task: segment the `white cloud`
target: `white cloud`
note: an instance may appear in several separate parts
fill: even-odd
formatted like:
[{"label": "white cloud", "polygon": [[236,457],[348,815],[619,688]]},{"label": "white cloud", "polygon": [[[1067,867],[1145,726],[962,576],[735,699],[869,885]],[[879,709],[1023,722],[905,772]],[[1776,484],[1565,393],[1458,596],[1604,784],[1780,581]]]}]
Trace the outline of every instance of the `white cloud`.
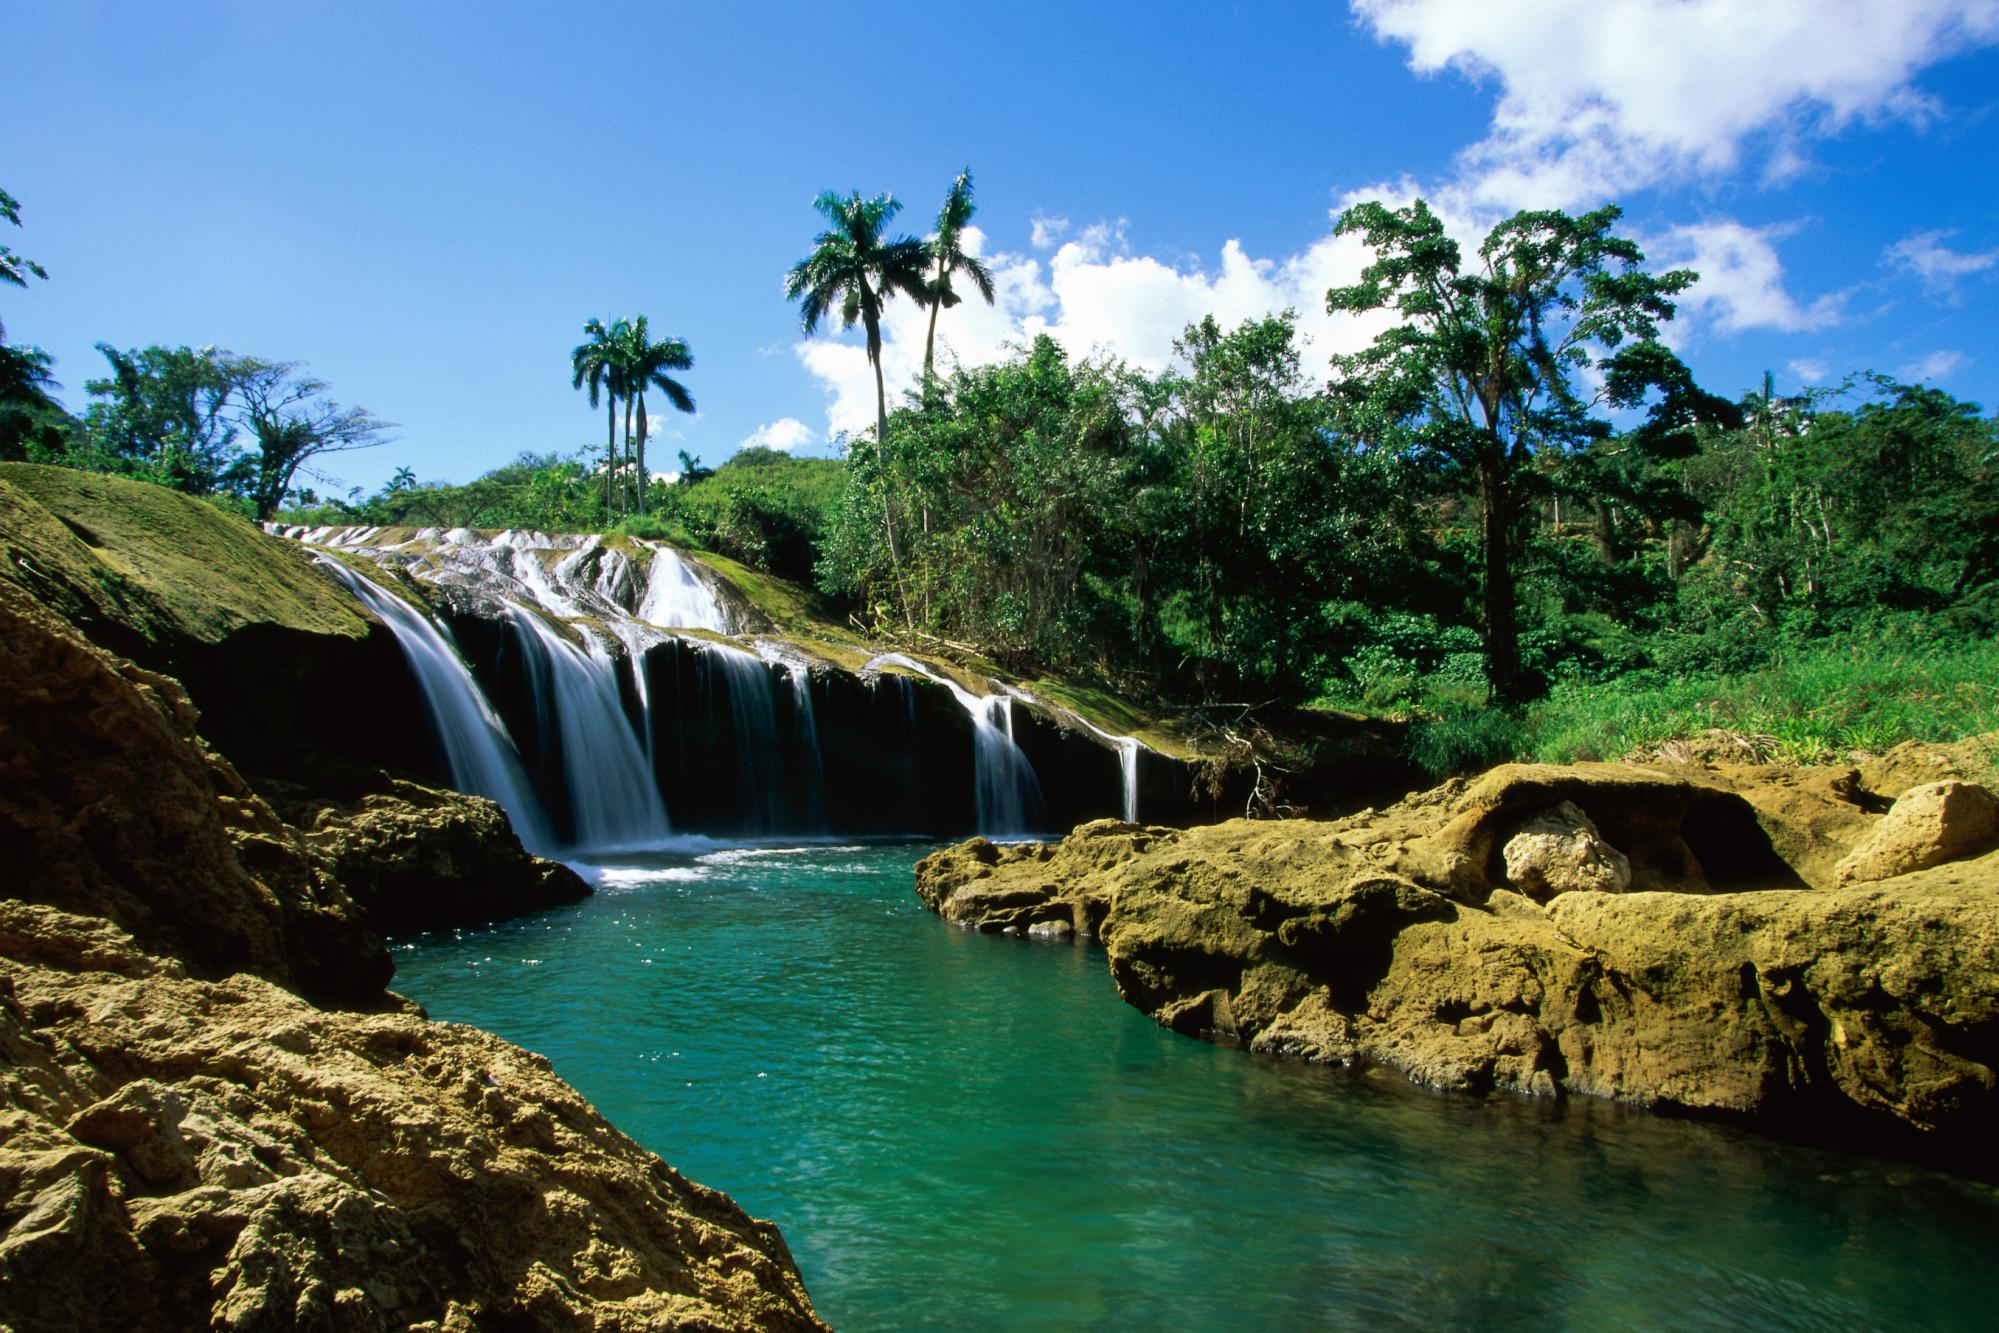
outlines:
[{"label": "white cloud", "polygon": [[1054,217],[1038,215],[1031,219],[1031,245],[1036,249],[1046,250],[1054,247],[1070,229],[1070,221],[1065,217]]},{"label": "white cloud", "polygon": [[680,440],[687,438],[685,428],[689,423],[701,421],[701,414],[697,411],[691,414],[678,412],[667,402],[658,401],[663,396],[655,394],[645,405],[645,428],[649,439]]},{"label": "white cloud", "polygon": [[1766,175],[1781,177],[1806,165],[1803,143],[1859,120],[1927,123],[1940,108],[1913,83],[1921,69],[1951,54],[1999,39],[1999,0],[1764,0],[1751,6],[1738,0],[1351,0],[1354,13],[1381,39],[1407,45],[1410,68],[1425,75],[1449,70],[1499,84],[1499,99],[1488,134],[1461,155],[1462,186],[1474,201],[1493,208],[1576,207],[1676,178],[1735,172],[1752,152],[1762,155]]},{"label": "white cloud", "polygon": [[789,451],[815,442],[815,434],[811,427],[794,417],[783,417],[776,421],[761,425],[741,441],[739,448],[761,447]]},{"label": "white cloud", "polygon": [[[1056,338],[1073,357],[1109,354],[1156,373],[1172,361],[1172,345],[1188,325],[1211,313],[1225,329],[1290,308],[1297,311],[1306,373],[1323,372],[1332,353],[1359,349],[1389,322],[1386,316],[1327,315],[1324,301],[1329,288],[1355,281],[1369,254],[1358,238],[1326,235],[1300,254],[1279,260],[1251,257],[1235,239],[1225,242],[1213,267],[1176,267],[1153,257],[1129,254],[1121,222],[1084,227],[1047,259],[1001,252],[990,256],[997,294],[993,307],[973,298],[940,314],[936,355],[941,366],[992,364],[1042,332]],[[875,376],[857,336],[816,338],[796,344],[797,357],[828,395],[828,434],[869,430],[876,424]],[[882,370],[891,406],[920,379],[928,321],[927,309],[899,300],[884,309]]]},{"label": "white cloud", "polygon": [[1830,373],[1828,365],[1820,360],[1808,358],[1796,358],[1788,361],[1787,366],[1796,377],[1805,385],[1815,385],[1824,381]]},{"label": "white cloud", "polygon": [[1898,369],[1897,375],[1904,381],[1933,383],[1949,376],[1969,363],[1969,359],[1963,353],[1953,350],[1938,350]]},{"label": "white cloud", "polygon": [[1960,279],[1999,265],[1999,249],[1979,252],[1954,251],[1942,243],[1955,232],[1943,230],[1931,230],[1914,233],[1884,250],[1884,262],[1918,277],[1931,292],[1953,292]]},{"label": "white cloud", "polygon": [[1756,329],[1796,332],[1827,327],[1840,321],[1839,297],[1826,295],[1804,305],[1786,291],[1775,241],[1789,233],[1786,227],[1755,228],[1729,219],[1674,228],[1647,253],[1663,267],[1688,267],[1700,274],[1699,281],[1680,298],[1681,308],[1708,316],[1723,332],[1736,333]]}]

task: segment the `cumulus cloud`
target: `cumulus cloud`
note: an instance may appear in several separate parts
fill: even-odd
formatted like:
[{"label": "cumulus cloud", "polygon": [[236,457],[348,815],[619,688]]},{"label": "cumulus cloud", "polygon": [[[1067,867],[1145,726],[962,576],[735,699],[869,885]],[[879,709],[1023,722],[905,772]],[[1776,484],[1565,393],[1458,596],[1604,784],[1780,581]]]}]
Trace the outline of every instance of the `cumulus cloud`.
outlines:
[{"label": "cumulus cloud", "polygon": [[1970,360],[1963,353],[1953,350],[1938,350],[1898,369],[1897,374],[1904,380],[1914,382],[1936,382],[1951,375],[1968,364]]},{"label": "cumulus cloud", "polygon": [[1044,250],[1053,248],[1071,228],[1068,218],[1037,215],[1031,219],[1031,245],[1036,249]]},{"label": "cumulus cloud", "polygon": [[1815,385],[1824,381],[1830,373],[1828,365],[1823,361],[1812,358],[1797,358],[1789,360],[1787,364],[1792,373],[1805,385]]},{"label": "cumulus cloud", "polygon": [[1827,327],[1840,321],[1839,297],[1825,295],[1805,305],[1785,289],[1782,264],[1774,243],[1789,233],[1786,227],[1754,228],[1736,221],[1726,220],[1676,227],[1647,252],[1672,267],[1688,267],[1700,274],[1699,281],[1680,299],[1681,308],[1704,316],[1723,332],[1736,333],[1759,328],[1795,333]]},{"label": "cumulus cloud", "polygon": [[1501,209],[1579,206],[1678,178],[1734,172],[1754,155],[1768,175],[1783,176],[1807,164],[1806,143],[1858,121],[1928,122],[1941,110],[1913,81],[1929,63],[1999,39],[1999,0],[1763,0],[1752,6],[1736,0],[1351,0],[1354,14],[1381,39],[1406,45],[1410,68],[1425,75],[1449,71],[1498,85],[1499,98],[1487,136],[1461,155],[1462,186],[1476,203]]},{"label": "cumulus cloud", "polygon": [[1883,258],[1889,265],[1915,276],[1932,292],[1953,293],[1960,280],[1999,265],[1999,249],[1977,252],[1955,251],[1943,243],[1956,233],[1945,230],[1930,230],[1914,233],[1886,248]]},{"label": "cumulus cloud", "polygon": [[[941,366],[992,364],[1043,332],[1053,337],[1074,357],[1109,355],[1156,373],[1173,360],[1173,343],[1188,325],[1211,313],[1224,328],[1289,309],[1297,311],[1307,373],[1323,371],[1331,354],[1362,348],[1387,322],[1387,316],[1331,316],[1324,309],[1327,289],[1356,281],[1369,253],[1357,238],[1326,235],[1300,254],[1280,259],[1252,257],[1236,240],[1226,241],[1212,264],[1179,266],[1128,251],[1121,222],[1083,227],[1046,259],[1002,252],[989,255],[997,293],[992,307],[972,298],[939,316],[936,355]],[[875,373],[857,336],[806,339],[795,347],[800,361],[828,395],[828,433],[858,433],[876,424]],[[920,379],[928,321],[927,309],[897,300],[884,309],[882,370],[890,406]]]},{"label": "cumulus cloud", "polygon": [[760,447],[788,451],[813,443],[816,437],[813,429],[797,418],[787,416],[760,426],[740,442],[739,448]]}]

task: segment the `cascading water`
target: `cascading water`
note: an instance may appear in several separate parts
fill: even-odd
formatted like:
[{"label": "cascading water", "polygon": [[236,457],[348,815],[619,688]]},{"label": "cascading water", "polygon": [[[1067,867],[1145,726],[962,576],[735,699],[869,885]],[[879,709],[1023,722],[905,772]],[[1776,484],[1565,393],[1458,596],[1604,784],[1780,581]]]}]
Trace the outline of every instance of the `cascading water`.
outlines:
[{"label": "cascading water", "polygon": [[1140,743],[1134,738],[1120,738],[1116,741],[1120,764],[1123,819],[1128,823],[1138,823],[1139,772],[1138,768]]},{"label": "cascading water", "polygon": [[[898,654],[877,658],[858,673],[874,700],[855,696],[846,672],[820,670],[813,646],[784,638],[741,637],[744,619],[713,572],[669,547],[651,542],[524,530],[272,527],[277,534],[365,559],[442,589],[477,680],[464,680],[457,639],[440,651],[462,679],[424,685],[442,737],[454,707],[503,739],[506,762],[448,753],[458,785],[493,796],[514,813],[523,838],[542,849],[655,846],[669,831],[668,808],[681,829],[768,837],[838,830],[954,834],[1023,835],[1118,811],[1128,820],[1138,817],[1139,745],[1075,719],[1118,757],[1117,789],[1076,737],[1075,758],[1043,782],[1014,736],[1013,699],[1047,711],[1032,695],[1002,685],[990,696],[973,695],[935,666]],[[919,733],[916,713],[934,683],[948,689],[971,725],[973,745],[966,756],[956,727]],[[415,665],[417,657],[415,630],[398,628]],[[584,628],[582,648],[564,622]],[[1036,733],[1035,745],[1069,742]]]},{"label": "cascading water", "polygon": [[780,832],[784,825],[783,765],[769,671],[760,657],[719,645],[705,646],[706,661],[720,671],[729,704],[734,736],[739,747],[738,762],[741,777],[745,831],[760,834]]},{"label": "cascading water", "polygon": [[478,687],[442,627],[394,595],[335,560],[323,556],[317,558],[391,629],[419,682],[457,790],[491,798],[505,810],[522,845],[539,854],[552,852],[556,840],[546,815],[529,782],[511,736]]},{"label": "cascading water", "polygon": [[1006,837],[1030,833],[1047,820],[1042,795],[1033,767],[1013,737],[1011,699],[1005,695],[979,696],[971,693],[949,677],[897,652],[878,656],[867,663],[863,670],[876,670],[885,665],[896,665],[945,686],[968,714],[974,729],[974,788],[977,832]]},{"label": "cascading water", "polygon": [[805,828],[810,831],[822,831],[826,825],[824,792],[825,774],[811,696],[811,679],[809,669],[792,663],[788,668],[788,676],[792,689],[795,744],[799,770],[800,815]]},{"label": "cascading water", "polygon": [[691,567],[669,548],[655,551],[650,567],[645,594],[636,614],[639,619],[653,625],[668,628],[698,628],[720,633],[728,632],[727,621],[714,591],[694,573]]},{"label": "cascading water", "polygon": [[585,635],[586,648],[578,648],[532,612],[509,606],[508,615],[519,636],[531,678],[545,682],[543,698],[552,700],[555,726],[567,761],[563,764],[574,822],[574,849],[592,852],[659,845],[672,830],[648,763],[620,705],[614,661],[593,636]]}]

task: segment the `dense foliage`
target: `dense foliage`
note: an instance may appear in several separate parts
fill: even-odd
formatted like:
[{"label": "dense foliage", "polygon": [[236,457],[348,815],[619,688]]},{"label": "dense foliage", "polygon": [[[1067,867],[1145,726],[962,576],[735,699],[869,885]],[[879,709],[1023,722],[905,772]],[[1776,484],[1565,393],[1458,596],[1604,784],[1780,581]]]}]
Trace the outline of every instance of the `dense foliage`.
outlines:
[{"label": "dense foliage", "polygon": [[[648,335],[644,318],[589,323],[569,369],[606,420],[602,450],[527,455],[462,486],[422,482],[406,467],[376,496],[323,497],[300,481],[318,455],[377,442],[384,426],[363,410],[342,408],[295,365],[200,347],[101,348],[110,366],[80,420],[57,404],[47,354],[0,339],[0,455],[140,476],[241,510],[316,523],[620,531],[681,542],[807,584],[879,636],[958,645],[1025,673],[1060,675],[1164,706],[1326,705],[1415,717],[1414,756],[1437,772],[1513,754],[1587,758],[1711,727],[1761,729],[1791,751],[1940,733],[1992,716],[1991,644],[1999,625],[1999,422],[1939,389],[1872,376],[1786,398],[1769,381],[1734,402],[1701,388],[1659,334],[1694,274],[1649,272],[1636,245],[1615,233],[1618,212],[1517,214],[1466,256],[1425,207],[1357,206],[1340,223],[1374,254],[1358,283],[1326,294],[1330,310],[1390,315],[1367,347],[1325,361],[1308,353],[1291,312],[1226,328],[1210,317],[1183,330],[1171,369],[1153,374],[1038,337],[998,364],[938,371],[928,351],[918,387],[891,411],[880,372],[882,302],[899,295],[938,312],[962,300],[953,280],[991,300],[991,275],[962,242],[973,210],[969,172],[959,175],[928,239],[889,235],[894,199],[827,192],[816,203],[828,226],[786,281],[808,332],[827,321],[863,328],[878,387],[878,422],[833,461],[751,447],[711,470],[683,453],[678,475],[652,476],[644,461],[648,389],[689,411],[687,343]],[[43,270],[0,246],[0,279],[18,286]],[[0,216],[19,224],[18,205],[0,192]]]}]

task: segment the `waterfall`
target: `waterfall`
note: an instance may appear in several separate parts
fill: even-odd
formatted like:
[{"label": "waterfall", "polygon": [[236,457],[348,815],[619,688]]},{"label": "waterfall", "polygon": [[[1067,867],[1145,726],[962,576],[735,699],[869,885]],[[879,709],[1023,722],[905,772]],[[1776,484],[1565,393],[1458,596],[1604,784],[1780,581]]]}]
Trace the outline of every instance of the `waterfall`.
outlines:
[{"label": "waterfall", "polygon": [[1006,695],[980,696],[972,694],[948,676],[902,654],[890,653],[873,658],[863,669],[872,670],[884,665],[897,665],[945,686],[968,714],[974,728],[974,780],[976,827],[981,834],[1006,836],[1029,833],[1047,818],[1039,783],[1031,763],[1013,738],[1011,699]]},{"label": "waterfall", "polygon": [[633,849],[657,845],[671,833],[668,817],[650,768],[621,705],[613,659],[595,637],[585,634],[585,648],[576,647],[533,612],[510,606],[507,613],[518,634],[539,701],[552,701],[574,821],[574,846],[583,851]]},{"label": "waterfall", "polygon": [[[1128,823],[1139,823],[1139,752],[1143,744],[1135,737],[1114,735],[1097,726],[1079,714],[1072,714],[1075,721],[1114,749],[1117,753],[1120,773],[1122,819]],[[1028,698],[1024,691],[1012,691]]]},{"label": "waterfall", "polygon": [[782,830],[783,757],[778,742],[771,676],[762,659],[737,649],[712,644],[703,646],[704,661],[721,671],[728,699],[741,779],[746,832],[768,834]]},{"label": "waterfall", "polygon": [[795,788],[799,794],[799,814],[806,829],[821,832],[826,826],[824,791],[825,774],[810,689],[811,679],[809,670],[802,665],[790,664],[787,669],[793,697],[796,750],[800,770]]},{"label": "waterfall", "polygon": [[663,628],[699,628],[727,634],[729,626],[714,591],[671,549],[656,550],[650,565],[645,593],[636,615],[641,620]]},{"label": "waterfall", "polygon": [[1121,775],[1123,820],[1128,823],[1139,823],[1138,807],[1139,793],[1139,755],[1140,743],[1134,738],[1124,737],[1116,740]]},{"label": "waterfall", "polygon": [[518,837],[528,850],[544,855],[553,850],[555,839],[546,816],[530,785],[512,738],[479,689],[442,626],[418,612],[406,602],[337,561],[321,555],[318,559],[390,628],[410,664],[427,703],[430,719],[444,751],[455,788],[492,799],[505,810]]},{"label": "waterfall", "polygon": [[[808,639],[746,636],[723,578],[664,543],[574,533],[270,525],[267,530],[351,558],[358,556],[440,590],[458,635],[342,567],[335,571],[391,627],[418,676],[455,785],[499,800],[536,850],[581,849],[591,853],[660,846],[671,829],[763,837],[854,829],[1020,836],[1117,810],[1131,822],[1140,816],[1141,746],[1004,684],[961,684],[945,668],[893,652],[865,662],[857,673],[869,694],[856,696],[844,671],[822,671],[829,655]],[[1017,703],[1063,717],[1062,731],[1027,736],[1036,753],[1065,756],[1045,787],[1015,734]],[[970,724],[970,747],[956,723],[919,734],[918,708],[945,707],[930,686],[945,686]],[[1116,775],[1093,754],[1084,731],[1117,757]]]}]

